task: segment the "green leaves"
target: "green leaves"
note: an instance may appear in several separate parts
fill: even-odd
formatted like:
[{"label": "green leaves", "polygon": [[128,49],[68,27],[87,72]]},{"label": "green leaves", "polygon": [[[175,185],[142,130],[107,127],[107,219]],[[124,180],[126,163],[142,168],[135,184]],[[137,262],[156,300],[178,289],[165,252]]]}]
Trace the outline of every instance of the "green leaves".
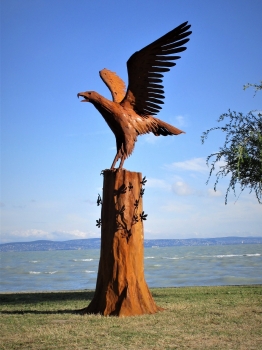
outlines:
[{"label": "green leaves", "polygon": [[262,123],[262,114],[256,111],[251,111],[246,115],[229,110],[228,113],[224,113],[219,117],[218,122],[226,121],[225,125],[212,128],[204,132],[201,138],[203,144],[211,131],[220,130],[226,134],[224,145],[220,147],[218,152],[210,154],[207,158],[207,164],[209,164],[210,159],[214,157],[214,159],[211,163],[211,168],[207,182],[208,183],[212,174],[215,170],[215,166],[219,161],[224,160],[226,164],[219,167],[219,170],[216,174],[216,181],[214,185],[215,192],[219,179],[228,175],[231,176],[225,199],[225,204],[227,204],[227,200],[228,194],[231,188],[235,194],[236,183],[240,185],[241,192],[246,188],[250,188],[250,192],[255,191],[256,196],[259,203],[262,204]]},{"label": "green leaves", "polygon": [[243,86],[244,91],[245,90],[250,87],[254,87],[255,91],[254,96],[256,95],[257,91],[262,90],[262,79],[259,84],[255,84],[247,83],[247,84]]}]

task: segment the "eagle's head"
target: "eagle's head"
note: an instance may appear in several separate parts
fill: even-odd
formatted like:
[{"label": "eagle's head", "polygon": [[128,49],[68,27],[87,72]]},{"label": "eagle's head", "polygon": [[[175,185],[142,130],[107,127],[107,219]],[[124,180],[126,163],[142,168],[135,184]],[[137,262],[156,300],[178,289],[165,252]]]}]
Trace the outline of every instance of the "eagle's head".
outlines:
[{"label": "eagle's head", "polygon": [[96,101],[97,97],[98,94],[96,92],[92,91],[88,91],[84,92],[81,92],[77,94],[78,99],[80,96],[84,98],[84,99],[80,101],[83,102],[92,102]]}]

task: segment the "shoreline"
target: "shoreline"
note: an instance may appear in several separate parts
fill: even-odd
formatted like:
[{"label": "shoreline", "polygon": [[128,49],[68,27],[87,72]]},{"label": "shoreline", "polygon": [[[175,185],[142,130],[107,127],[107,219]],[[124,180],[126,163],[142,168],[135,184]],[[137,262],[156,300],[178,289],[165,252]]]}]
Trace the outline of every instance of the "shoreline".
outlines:
[{"label": "shoreline", "polygon": [[[244,287],[242,288],[251,287],[262,287],[262,284],[256,284],[242,284],[236,285],[238,284],[232,285],[217,285],[213,286],[209,285],[209,286],[202,285],[196,286],[198,285],[186,286],[182,286],[162,287],[149,287],[150,292],[151,291],[156,290],[182,289],[199,288],[217,288]],[[29,294],[52,294],[56,293],[57,294],[62,293],[60,294],[67,293],[94,293],[96,289],[80,289],[78,290],[53,290],[47,291],[49,290],[37,291],[24,291],[10,292],[12,291],[2,292],[0,290],[0,296],[2,295]]]}]

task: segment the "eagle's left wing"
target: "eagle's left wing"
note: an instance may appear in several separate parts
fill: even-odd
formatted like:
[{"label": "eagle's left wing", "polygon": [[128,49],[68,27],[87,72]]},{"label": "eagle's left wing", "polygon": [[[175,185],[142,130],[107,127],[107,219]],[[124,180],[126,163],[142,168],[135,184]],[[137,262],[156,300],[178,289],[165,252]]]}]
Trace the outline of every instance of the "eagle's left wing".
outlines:
[{"label": "eagle's left wing", "polygon": [[105,68],[99,72],[101,78],[107,86],[109,89],[112,95],[113,101],[118,103],[122,101],[126,93],[126,88],[125,84],[121,78],[117,76],[117,74]]}]

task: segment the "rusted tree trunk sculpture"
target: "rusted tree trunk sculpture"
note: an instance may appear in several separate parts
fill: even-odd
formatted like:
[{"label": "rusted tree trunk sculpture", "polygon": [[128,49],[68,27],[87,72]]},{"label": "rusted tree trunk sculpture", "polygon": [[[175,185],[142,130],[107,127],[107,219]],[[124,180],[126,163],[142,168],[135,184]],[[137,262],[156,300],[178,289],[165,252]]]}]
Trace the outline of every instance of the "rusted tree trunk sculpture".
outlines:
[{"label": "rusted tree trunk sculpture", "polygon": [[143,211],[142,200],[144,180],[141,173],[127,171],[123,169],[117,170],[104,170],[104,178],[101,223],[101,247],[100,260],[96,288],[94,297],[88,307],[82,310],[82,313],[99,313],[103,315],[132,316],[130,315],[152,314],[162,309],[155,304],[144,277],[144,244],[143,221],[146,216]]},{"label": "rusted tree trunk sculpture", "polygon": [[[161,110],[164,98],[163,73],[168,72],[170,68],[176,65],[175,61],[181,58],[177,54],[186,50],[185,45],[189,40],[191,33],[189,24],[185,22],[180,25],[134,54],[127,60],[128,86],[126,91],[124,81],[114,73],[107,69],[100,70],[100,76],[111,92],[113,101],[108,100],[96,92],[88,91],[77,93],[78,97],[83,97],[83,102],[90,102],[99,111],[114,134],[116,139],[117,152],[110,169],[104,172],[104,179],[102,213],[101,221],[97,222],[98,227],[102,222],[101,247],[101,253],[95,295],[89,306],[80,312],[85,313],[99,313],[105,315],[116,315],[123,316],[155,313],[160,309],[154,302],[144,279],[143,254],[143,221],[145,217],[142,207],[143,183],[142,174],[123,170],[124,160],[131,155],[134,149],[137,136],[152,132],[155,136],[180,135],[183,131],[153,116]],[[115,170],[115,164],[120,160],[119,170]]]}]

